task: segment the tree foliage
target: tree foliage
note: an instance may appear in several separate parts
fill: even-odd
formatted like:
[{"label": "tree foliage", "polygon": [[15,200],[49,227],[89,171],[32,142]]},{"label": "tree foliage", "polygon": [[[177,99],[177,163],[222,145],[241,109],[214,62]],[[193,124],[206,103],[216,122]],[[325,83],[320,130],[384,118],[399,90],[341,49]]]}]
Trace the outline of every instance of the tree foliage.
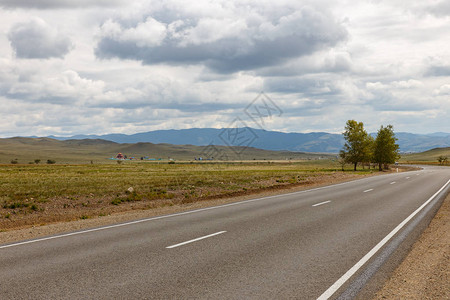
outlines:
[{"label": "tree foliage", "polygon": [[353,120],[348,120],[343,134],[346,142],[343,149],[340,152],[340,159],[344,162],[353,164],[355,171],[358,163],[366,164],[377,163],[381,171],[382,167],[395,162],[399,157],[399,147],[396,143],[397,139],[394,134],[392,125],[382,126],[378,132],[375,139],[364,130],[364,123]]},{"label": "tree foliage", "polygon": [[374,145],[373,161],[379,165],[379,169],[381,172],[383,164],[386,168],[386,166],[393,163],[400,157],[399,152],[399,147],[396,143],[397,139],[395,136],[392,125],[388,125],[385,127],[381,126],[377,134]]},{"label": "tree foliage", "polygon": [[348,120],[346,124],[345,131],[343,134],[346,141],[344,148],[340,153],[341,158],[345,160],[345,161],[354,165],[354,170],[356,170],[357,164],[361,162],[365,162],[370,161],[371,151],[371,139],[367,132],[364,130],[364,126],[362,122],[358,122],[354,120]]}]

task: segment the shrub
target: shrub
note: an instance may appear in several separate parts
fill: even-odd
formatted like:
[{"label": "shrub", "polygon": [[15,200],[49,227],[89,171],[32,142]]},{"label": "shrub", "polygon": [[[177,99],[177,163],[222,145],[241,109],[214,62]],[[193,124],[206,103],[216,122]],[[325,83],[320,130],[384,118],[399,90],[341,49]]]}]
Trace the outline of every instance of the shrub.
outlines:
[{"label": "shrub", "polygon": [[27,203],[19,202],[15,202],[13,203],[12,203],[8,205],[9,204],[4,204],[3,207],[4,208],[14,209],[19,208],[27,207],[30,205]]},{"label": "shrub", "polygon": [[438,160],[439,164],[442,165],[447,164],[448,160],[448,157],[443,155],[439,156],[437,160]]},{"label": "shrub", "polygon": [[18,159],[17,158],[12,160],[11,159],[11,164],[18,164]]},{"label": "shrub", "polygon": [[36,164],[38,164],[42,161],[39,159],[35,159],[34,162]]},{"label": "shrub", "polygon": [[112,203],[110,204],[114,205],[118,205],[123,201],[119,198],[116,198],[110,202]]},{"label": "shrub", "polygon": [[57,162],[54,160],[48,159],[47,162],[47,164],[54,164]]}]

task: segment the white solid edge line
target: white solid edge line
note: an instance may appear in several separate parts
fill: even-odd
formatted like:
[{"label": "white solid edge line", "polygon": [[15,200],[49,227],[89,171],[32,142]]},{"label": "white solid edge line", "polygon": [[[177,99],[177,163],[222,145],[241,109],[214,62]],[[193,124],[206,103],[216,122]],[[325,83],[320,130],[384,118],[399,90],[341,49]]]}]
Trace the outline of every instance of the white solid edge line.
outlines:
[{"label": "white solid edge line", "polygon": [[96,228],[85,230],[43,238],[37,239],[14,243],[2,246],[0,248],[1,249],[23,245],[38,242],[55,239],[76,235],[93,232],[109,229],[131,225],[150,221],[173,217],[185,215],[204,211],[239,205],[259,201],[274,198],[292,195],[305,193],[329,188],[343,185],[369,179],[375,177],[367,177],[359,179],[336,184],[300,191],[289,193],[270,196],[263,197],[259,198],[246,200],[222,205],[209,207],[178,213],[154,217],[133,221],[117,224]]},{"label": "white solid edge line", "polygon": [[340,278],[321,295],[316,300],[324,300],[329,298],[350,278],[381,248],[400,230],[418,213],[436,197],[450,182],[449,179],[439,190],[417,209],[403,221],[395,228],[373,248],[359,261]]},{"label": "white solid edge line", "polygon": [[313,207],[318,206],[329,203],[332,201],[328,200],[330,201],[326,201],[312,205]]},{"label": "white solid edge line", "polygon": [[[93,232],[109,229],[131,225],[150,221],[173,217],[195,213],[210,210],[254,202],[268,199],[292,195],[305,193],[329,188],[348,184],[356,182],[370,179],[376,177],[368,177],[359,179],[336,184],[300,191],[289,193],[270,196],[236,202],[222,205],[209,207],[178,213],[154,217],[133,221],[122,223],[96,228],[74,232],[65,234],[61,234],[44,238],[37,239],[14,243],[2,246],[0,248],[1,249],[23,245],[38,242],[55,239],[76,235]],[[390,174],[384,175],[389,176]]]},{"label": "white solid edge line", "polygon": [[363,193],[367,193],[368,192],[373,191],[373,189],[369,189],[364,191],[363,192]]},{"label": "white solid edge line", "polygon": [[170,246],[166,247],[167,249],[171,249],[177,247],[191,243],[208,238],[221,234],[225,233],[227,231],[221,231],[219,232],[205,236],[194,239],[184,242]]}]

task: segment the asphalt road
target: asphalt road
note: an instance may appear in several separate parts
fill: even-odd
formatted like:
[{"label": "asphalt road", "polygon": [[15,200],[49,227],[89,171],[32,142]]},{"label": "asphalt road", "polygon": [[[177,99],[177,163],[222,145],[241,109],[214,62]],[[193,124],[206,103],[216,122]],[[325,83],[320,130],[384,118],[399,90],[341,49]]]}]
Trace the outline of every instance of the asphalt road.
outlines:
[{"label": "asphalt road", "polygon": [[[403,222],[407,225],[419,216],[418,212],[437,201],[437,193],[450,181],[450,168],[428,167],[421,171],[389,174],[311,190],[257,199],[189,212],[137,221],[14,244],[0,245],[0,299],[258,299],[309,299],[337,297],[391,241],[389,235],[400,235],[404,227],[398,228]],[[379,242],[387,239],[385,244]]]}]

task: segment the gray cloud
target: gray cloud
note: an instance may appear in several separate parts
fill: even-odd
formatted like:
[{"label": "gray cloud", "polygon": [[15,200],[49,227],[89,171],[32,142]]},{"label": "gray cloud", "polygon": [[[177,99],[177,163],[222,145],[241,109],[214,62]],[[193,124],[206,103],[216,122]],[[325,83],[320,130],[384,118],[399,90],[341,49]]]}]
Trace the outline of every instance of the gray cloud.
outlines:
[{"label": "gray cloud", "polygon": [[[174,19],[170,16],[177,15],[170,11],[162,18],[156,19],[157,13],[147,15],[140,23],[130,24],[123,20],[110,20],[101,26],[101,33],[95,54],[101,58],[113,58],[132,59],[141,61],[145,64],[156,64],[160,63],[175,64],[203,64],[219,73],[230,73],[243,70],[249,70],[283,63],[291,59],[311,54],[316,51],[332,47],[347,38],[347,31],[326,12],[309,7],[285,10],[281,14],[277,15],[268,10],[262,14],[243,16],[232,19],[218,17],[214,18],[203,16],[182,16]],[[239,16],[239,6],[233,13]]]},{"label": "gray cloud", "polygon": [[440,66],[429,66],[425,73],[426,76],[450,76],[450,66],[447,66],[444,65]]},{"label": "gray cloud", "polygon": [[300,75],[322,73],[345,73],[352,72],[353,64],[350,54],[345,52],[333,52],[335,51],[325,52],[321,51],[313,54],[296,59],[283,64],[260,69],[257,72],[258,75],[272,77],[276,76],[283,77],[299,76]]},{"label": "gray cloud", "polygon": [[0,0],[0,7],[9,8],[30,8],[41,9],[64,8],[81,8],[97,6],[107,6],[109,7],[124,3],[124,0],[38,0],[40,1],[32,0]]},{"label": "gray cloud", "polygon": [[[0,102],[3,108],[0,114],[0,136],[127,132],[132,133],[164,128],[227,127],[261,91],[265,91],[284,112],[282,117],[269,121],[266,128],[288,131],[342,131],[345,121],[356,116],[372,130],[377,130],[380,124],[393,124],[397,130],[420,132],[440,131],[449,124],[448,101],[449,97],[450,55],[445,50],[449,40],[446,1],[440,0],[425,3],[391,0],[351,2],[347,1],[297,0],[270,1],[250,0],[241,1],[229,0],[138,0],[125,2],[121,0],[0,0],[0,33]],[[71,34],[70,39],[55,28],[62,28]],[[59,57],[63,59],[15,59]]]},{"label": "gray cloud", "polygon": [[431,14],[437,17],[443,17],[450,16],[450,2],[447,0],[443,0],[439,2],[434,4],[427,7],[427,11]]},{"label": "gray cloud", "polygon": [[45,59],[54,57],[61,58],[65,56],[73,47],[71,40],[67,37],[48,25],[45,21],[35,18],[28,22],[13,25],[8,34],[11,45],[15,52],[18,58],[35,59]]}]

